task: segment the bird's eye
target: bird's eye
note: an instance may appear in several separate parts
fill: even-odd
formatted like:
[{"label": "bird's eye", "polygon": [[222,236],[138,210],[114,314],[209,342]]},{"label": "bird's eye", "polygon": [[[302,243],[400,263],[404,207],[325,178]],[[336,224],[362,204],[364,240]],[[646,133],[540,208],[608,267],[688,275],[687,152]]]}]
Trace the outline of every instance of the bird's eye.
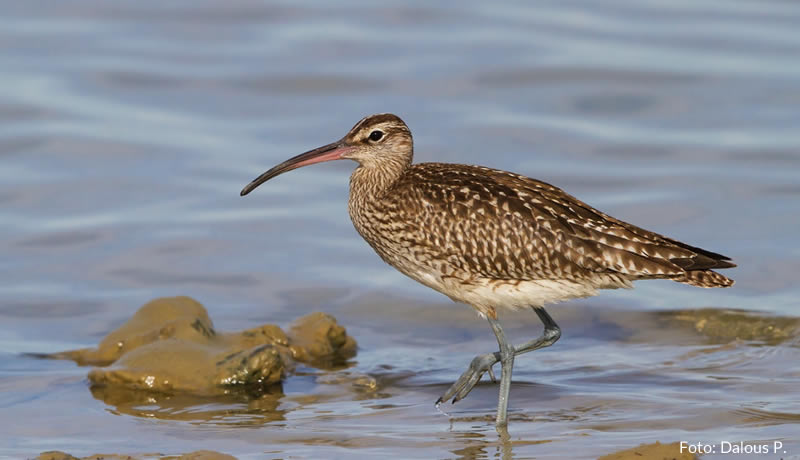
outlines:
[{"label": "bird's eye", "polygon": [[382,138],[384,134],[383,132],[379,130],[375,130],[370,133],[369,138],[372,141],[378,141]]}]

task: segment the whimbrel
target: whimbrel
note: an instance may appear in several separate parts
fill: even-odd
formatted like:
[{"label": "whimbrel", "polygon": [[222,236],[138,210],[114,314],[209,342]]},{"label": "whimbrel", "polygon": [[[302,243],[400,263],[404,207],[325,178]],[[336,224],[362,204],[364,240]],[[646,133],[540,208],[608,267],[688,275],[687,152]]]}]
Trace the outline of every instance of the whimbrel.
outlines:
[{"label": "whimbrel", "polygon": [[[350,177],[349,214],[357,231],[383,260],[411,278],[473,308],[488,321],[499,343],[499,352],[477,355],[463,374],[436,402],[463,399],[487,371],[494,381],[493,365],[500,361],[502,370],[495,427],[502,433],[507,427],[507,407],[514,359],[518,355],[552,345],[561,336],[560,328],[544,309],[545,304],[598,294],[597,289],[631,288],[634,280],[665,279],[705,288],[733,286],[734,281],[712,270],[735,267],[728,257],[701,249],[618,220],[588,205],[555,186],[517,174],[479,166],[438,163],[413,164],[413,140],[407,125],[396,114],[371,114],[357,123],[342,139],[294,157],[266,171],[241,190],[242,197],[275,176],[300,167],[331,160],[352,159],[359,164]],[[498,310],[532,308],[544,325],[543,335],[516,347],[509,344],[498,320]]]}]

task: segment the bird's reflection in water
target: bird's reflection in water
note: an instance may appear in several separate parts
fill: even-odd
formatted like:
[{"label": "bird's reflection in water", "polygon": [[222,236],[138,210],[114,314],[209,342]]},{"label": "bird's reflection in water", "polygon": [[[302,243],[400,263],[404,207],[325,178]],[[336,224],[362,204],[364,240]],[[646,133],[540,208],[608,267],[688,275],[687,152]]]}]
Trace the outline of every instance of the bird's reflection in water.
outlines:
[{"label": "bird's reflection in water", "polygon": [[[474,431],[462,432],[457,434],[464,446],[450,451],[459,459],[468,460],[474,460],[492,458],[513,459],[513,447],[523,445],[527,446],[548,443],[552,440],[530,440],[514,439],[512,435],[506,429],[495,433],[489,431],[483,432]],[[486,423],[491,423],[494,418],[486,418]]]}]

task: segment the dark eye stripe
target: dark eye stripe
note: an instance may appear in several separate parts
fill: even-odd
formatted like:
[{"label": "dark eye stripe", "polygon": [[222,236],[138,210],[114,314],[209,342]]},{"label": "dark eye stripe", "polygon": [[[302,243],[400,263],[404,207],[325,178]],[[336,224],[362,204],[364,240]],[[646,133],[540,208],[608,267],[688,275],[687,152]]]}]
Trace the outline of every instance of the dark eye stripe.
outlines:
[{"label": "dark eye stripe", "polygon": [[370,133],[369,138],[372,141],[378,141],[382,138],[384,134],[383,132],[379,130],[375,130]]}]

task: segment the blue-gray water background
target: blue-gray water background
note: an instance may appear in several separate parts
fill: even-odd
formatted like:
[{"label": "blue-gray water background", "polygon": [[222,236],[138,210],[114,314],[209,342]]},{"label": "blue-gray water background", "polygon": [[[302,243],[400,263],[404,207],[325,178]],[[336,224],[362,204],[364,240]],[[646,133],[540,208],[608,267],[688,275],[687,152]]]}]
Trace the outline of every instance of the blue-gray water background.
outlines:
[{"label": "blue-gray water background", "polygon": [[[565,334],[556,347],[518,358],[511,398],[514,455],[539,458],[590,457],[646,442],[783,440],[800,456],[797,337],[772,347],[733,339],[718,350],[687,329],[636,331],[650,323],[638,313],[711,307],[755,310],[766,315],[797,316],[800,283],[800,3],[789,1],[698,1],[392,2],[123,1],[0,1],[0,457],[19,458],[56,448],[84,456],[99,451],[180,453],[200,448],[217,449],[243,458],[400,455],[406,457],[492,457],[497,450],[492,420],[497,388],[486,383],[442,416],[431,404],[476,354],[496,348],[489,327],[469,310],[403,277],[377,258],[351,227],[346,210],[350,163],[330,163],[287,174],[241,199],[238,190],[258,174],[288,157],[338,138],[365,114],[391,111],[405,119],[415,136],[416,160],[474,163],[518,172],[559,186],[616,217],[735,258],[740,267],[727,273],[738,281],[732,290],[703,290],[662,281],[550,308]],[[277,422],[225,406],[228,416],[204,416],[209,407],[151,408],[155,416],[132,416],[90,395],[85,369],[68,362],[31,360],[19,353],[91,346],[152,297],[179,294],[191,295],[205,304],[219,329],[234,330],[270,321],[282,325],[313,309],[333,313],[361,343],[352,371],[377,376],[382,390],[373,396],[327,387],[313,375],[289,378]],[[508,317],[514,337],[529,338],[541,328],[533,314]]]}]

